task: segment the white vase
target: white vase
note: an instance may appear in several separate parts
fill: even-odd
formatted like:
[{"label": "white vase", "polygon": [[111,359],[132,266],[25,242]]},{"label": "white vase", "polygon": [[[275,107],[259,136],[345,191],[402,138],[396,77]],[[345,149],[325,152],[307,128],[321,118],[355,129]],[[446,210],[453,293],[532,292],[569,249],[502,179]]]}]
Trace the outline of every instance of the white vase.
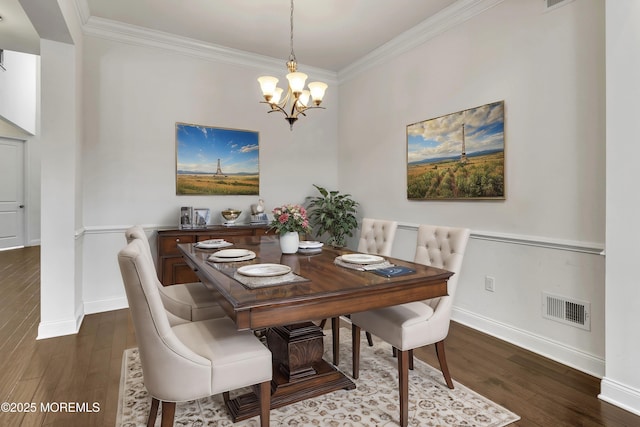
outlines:
[{"label": "white vase", "polygon": [[299,244],[299,234],[296,232],[287,232],[280,235],[279,239],[280,241],[281,252],[284,254],[292,254],[297,252]]}]

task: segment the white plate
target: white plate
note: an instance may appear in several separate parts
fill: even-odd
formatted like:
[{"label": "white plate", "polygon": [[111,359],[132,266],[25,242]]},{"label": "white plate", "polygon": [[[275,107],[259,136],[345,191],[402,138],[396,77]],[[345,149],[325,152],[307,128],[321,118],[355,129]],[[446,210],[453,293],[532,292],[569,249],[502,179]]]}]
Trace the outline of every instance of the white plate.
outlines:
[{"label": "white plate", "polygon": [[226,241],[222,239],[210,239],[212,240],[208,240],[197,242],[195,246],[198,248],[211,249],[219,248],[228,246],[232,246],[232,243]]},{"label": "white plate", "polygon": [[237,272],[245,276],[266,277],[283,275],[288,273],[292,270],[289,266],[278,264],[272,264],[266,263],[264,264],[254,264],[241,267],[237,269]]},{"label": "white plate", "polygon": [[215,257],[222,258],[236,258],[246,256],[248,255],[252,252],[246,249],[225,249],[216,252],[213,254]]},{"label": "white plate", "polygon": [[340,256],[343,261],[355,264],[360,264],[364,265],[369,264],[375,264],[380,263],[386,261],[383,257],[375,255],[363,254],[348,254]]},{"label": "white plate", "polygon": [[300,241],[299,244],[299,248],[304,249],[311,249],[320,248],[324,245],[323,244],[322,242],[314,241]]},{"label": "white plate", "polygon": [[250,252],[249,254],[244,256],[238,257],[228,258],[230,257],[217,257],[213,254],[208,257],[208,260],[213,262],[216,263],[232,263],[246,261],[256,258],[256,254],[254,252]]}]

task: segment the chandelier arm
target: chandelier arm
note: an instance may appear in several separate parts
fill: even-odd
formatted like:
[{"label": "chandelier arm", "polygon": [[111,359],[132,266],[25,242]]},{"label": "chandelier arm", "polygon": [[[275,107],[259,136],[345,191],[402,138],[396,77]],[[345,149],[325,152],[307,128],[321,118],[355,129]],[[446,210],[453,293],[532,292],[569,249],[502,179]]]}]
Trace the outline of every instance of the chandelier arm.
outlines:
[{"label": "chandelier arm", "polygon": [[260,103],[268,104],[271,108],[268,112],[268,113],[277,112],[281,112],[286,116],[288,116],[288,113],[280,105],[271,103],[266,101],[260,101]]}]

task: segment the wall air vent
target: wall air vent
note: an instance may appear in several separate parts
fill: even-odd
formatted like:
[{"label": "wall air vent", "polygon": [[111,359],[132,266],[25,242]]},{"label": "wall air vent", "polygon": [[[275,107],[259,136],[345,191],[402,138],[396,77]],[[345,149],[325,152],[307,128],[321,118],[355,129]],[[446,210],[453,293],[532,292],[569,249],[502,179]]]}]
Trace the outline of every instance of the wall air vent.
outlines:
[{"label": "wall air vent", "polygon": [[590,331],[590,303],[582,301],[574,300],[560,296],[544,293],[542,295],[542,317]]},{"label": "wall air vent", "polygon": [[544,11],[550,11],[570,3],[574,1],[575,0],[544,0]]}]

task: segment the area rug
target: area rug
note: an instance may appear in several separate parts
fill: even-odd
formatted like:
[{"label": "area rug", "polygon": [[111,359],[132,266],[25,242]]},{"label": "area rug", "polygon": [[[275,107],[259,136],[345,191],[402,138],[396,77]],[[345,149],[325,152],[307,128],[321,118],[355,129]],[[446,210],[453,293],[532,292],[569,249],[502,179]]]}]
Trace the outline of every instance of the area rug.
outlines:
[{"label": "area rug", "polygon": [[[373,348],[363,344],[361,348],[360,378],[356,381],[356,390],[340,390],[280,408],[273,409],[270,414],[271,426],[341,426],[398,426],[399,416],[397,361],[392,357],[391,346],[377,339]],[[454,390],[448,389],[440,371],[417,359],[413,371],[409,371],[409,426],[430,426],[501,427],[517,421],[520,417],[501,406],[481,396],[454,380]],[[151,400],[144,386],[142,370],[137,349],[127,349],[124,353],[116,427],[142,427],[146,425]],[[208,398],[177,404],[174,425],[186,427],[206,427],[229,426],[247,427],[260,426],[258,417],[236,423],[232,422],[220,394]],[[350,333],[341,340],[340,363],[339,368],[351,379],[351,352]],[[325,360],[332,360],[330,338],[325,336]],[[159,427],[161,418],[159,413],[154,426]]]}]

